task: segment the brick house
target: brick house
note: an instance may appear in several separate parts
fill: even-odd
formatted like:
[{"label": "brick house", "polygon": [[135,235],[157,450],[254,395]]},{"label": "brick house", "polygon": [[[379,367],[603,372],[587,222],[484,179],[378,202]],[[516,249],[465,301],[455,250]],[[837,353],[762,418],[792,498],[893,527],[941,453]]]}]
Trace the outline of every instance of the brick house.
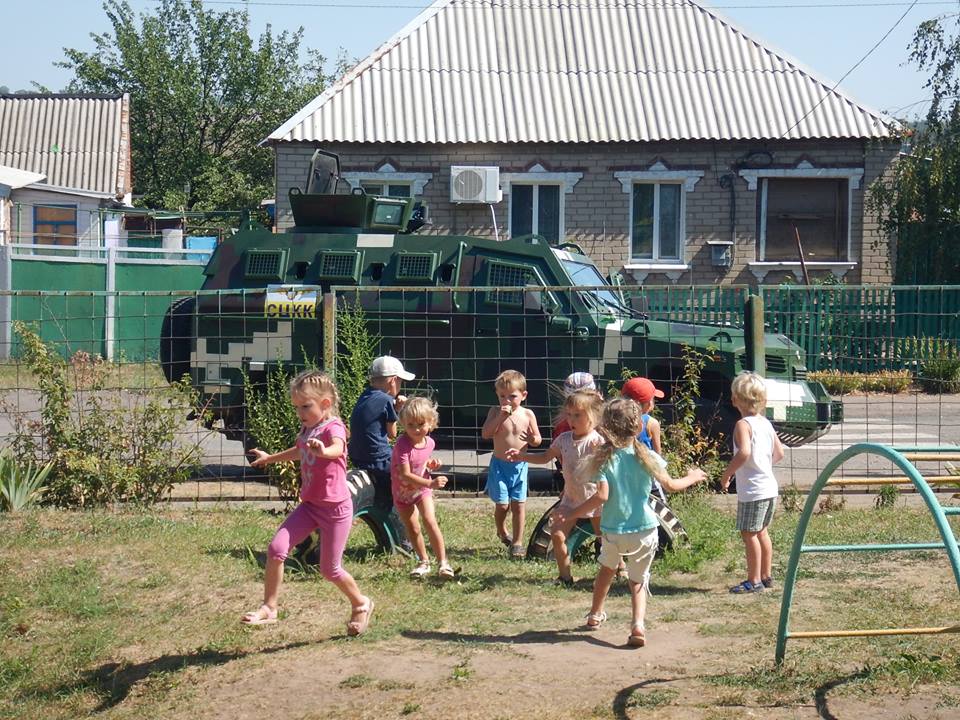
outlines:
[{"label": "brick house", "polygon": [[[891,243],[864,208],[865,191],[896,157],[900,145],[888,120],[825,83],[790,59],[755,40],[717,12],[686,0],[646,4],[623,0],[439,0],[264,140],[274,148],[278,229],[293,224],[287,197],[290,187],[303,185],[310,156],[317,146],[338,153],[350,184],[378,194],[423,196],[430,207],[430,233],[517,236],[533,232],[581,245],[606,272],[620,272],[626,281],[653,284],[757,284],[802,278],[797,235],[811,278],[832,274],[852,284],[891,282]],[[459,166],[494,167],[503,199],[489,204],[452,202],[462,190]]]}]

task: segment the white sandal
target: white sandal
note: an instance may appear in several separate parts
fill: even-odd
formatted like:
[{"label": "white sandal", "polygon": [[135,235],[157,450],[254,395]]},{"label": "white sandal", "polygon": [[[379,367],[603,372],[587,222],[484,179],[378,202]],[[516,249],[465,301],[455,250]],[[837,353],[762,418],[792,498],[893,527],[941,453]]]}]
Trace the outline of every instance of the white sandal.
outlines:
[{"label": "white sandal", "polygon": [[588,612],[586,616],[586,622],[585,624],[587,628],[593,630],[599,628],[601,624],[607,620],[607,614],[603,611],[598,612],[600,613]]},{"label": "white sandal", "polygon": [[627,644],[632,647],[645,647],[645,628],[643,623],[632,623],[631,632],[628,637]]},{"label": "white sandal", "polygon": [[362,619],[358,620],[351,619],[347,624],[347,634],[352,637],[358,636],[364,633],[368,626],[374,610],[374,603],[372,599],[368,597],[365,605],[352,608],[353,614],[359,613],[363,613]]},{"label": "white sandal", "polygon": [[258,625],[273,624],[277,622],[278,616],[278,609],[272,609],[264,603],[257,610],[248,612],[243,615],[240,623],[253,626]]}]

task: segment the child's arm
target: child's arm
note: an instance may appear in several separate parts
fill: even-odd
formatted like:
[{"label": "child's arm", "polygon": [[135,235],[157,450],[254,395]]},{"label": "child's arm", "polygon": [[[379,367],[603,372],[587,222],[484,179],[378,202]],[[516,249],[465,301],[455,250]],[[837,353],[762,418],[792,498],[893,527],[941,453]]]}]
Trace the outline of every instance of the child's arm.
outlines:
[{"label": "child's arm", "polygon": [[734,431],[734,438],[738,451],[730,461],[721,478],[721,488],[725,491],[729,487],[731,480],[735,474],[736,470],[743,466],[750,458],[752,448],[749,424],[743,418],[737,422]]},{"label": "child's arm", "polygon": [[494,438],[494,436],[499,430],[503,422],[510,414],[508,410],[509,406],[500,407],[495,405],[488,410],[488,415],[481,429],[481,435],[482,439],[489,440]]},{"label": "child's arm", "polygon": [[259,468],[273,463],[293,461],[299,459],[299,452],[298,447],[294,446],[277,454],[269,454],[258,448],[253,449],[249,452],[257,457],[249,462],[253,468]]},{"label": "child's arm", "polygon": [[772,463],[775,464],[779,462],[785,457],[785,452],[782,444],[778,436],[774,433],[774,441],[772,455]]},{"label": "child's arm", "polygon": [[650,438],[653,451],[659,454],[662,454],[661,447],[661,428],[659,420],[652,417],[650,417],[647,424],[647,431]]},{"label": "child's arm", "polygon": [[505,453],[505,459],[511,462],[525,462],[537,464],[545,464],[553,460],[561,459],[561,454],[558,448],[550,447],[543,452],[537,453],[532,453],[524,452],[516,448],[509,448]]},{"label": "child's arm", "polygon": [[609,487],[607,481],[600,476],[597,480],[597,491],[589,498],[578,506],[574,508],[566,513],[558,510],[554,512],[554,518],[557,523],[563,523],[572,518],[577,518],[586,516],[602,506],[609,496]]},{"label": "child's arm", "polygon": [[530,447],[538,447],[542,442],[542,436],[540,432],[535,414],[531,410],[527,409],[529,423],[526,432],[522,435],[520,439],[525,441]]},{"label": "child's arm", "polygon": [[447,480],[444,476],[442,484],[438,482],[439,478],[426,478],[412,472],[409,462],[401,462],[397,473],[401,482],[425,488],[432,488],[436,489],[442,487]]},{"label": "child's arm", "polygon": [[341,457],[344,453],[345,445],[343,439],[338,437],[334,437],[329,445],[325,445],[322,441],[316,438],[309,439],[306,444],[308,449],[315,455],[327,459],[336,459]]},{"label": "child's arm", "polygon": [[397,421],[391,422],[386,422],[386,433],[389,440],[395,440],[397,437]]},{"label": "child's arm", "polygon": [[665,472],[660,473],[656,478],[666,490],[673,493],[681,491],[692,485],[708,479],[706,474],[701,468],[691,467],[683,478],[677,479],[672,478]]}]

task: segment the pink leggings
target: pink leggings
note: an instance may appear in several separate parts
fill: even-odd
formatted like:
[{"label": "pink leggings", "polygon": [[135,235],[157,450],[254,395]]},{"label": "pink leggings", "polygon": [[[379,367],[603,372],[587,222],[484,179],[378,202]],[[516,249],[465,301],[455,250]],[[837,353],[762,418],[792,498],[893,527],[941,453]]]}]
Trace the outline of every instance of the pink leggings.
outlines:
[{"label": "pink leggings", "polygon": [[353,504],[349,498],[339,503],[321,503],[302,502],[287,518],[278,530],[268,547],[268,558],[284,561],[288,555],[290,548],[294,547],[307,537],[313,530],[320,529],[320,571],[326,579],[333,581],[345,576],[345,572],[341,566],[342,557],[352,525]]}]

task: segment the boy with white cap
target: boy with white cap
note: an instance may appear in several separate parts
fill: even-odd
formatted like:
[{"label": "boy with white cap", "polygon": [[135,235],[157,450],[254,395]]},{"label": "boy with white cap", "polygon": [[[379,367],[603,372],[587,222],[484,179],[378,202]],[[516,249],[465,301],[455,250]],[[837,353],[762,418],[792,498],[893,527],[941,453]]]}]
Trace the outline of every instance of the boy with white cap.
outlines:
[{"label": "boy with white cap", "polygon": [[[366,471],[373,482],[375,490],[375,504],[390,514],[397,528],[403,527],[393,506],[390,468],[392,452],[390,441],[396,439],[398,413],[407,399],[398,393],[403,380],[410,381],[416,378],[415,374],[405,370],[400,360],[388,355],[376,358],[372,363],[368,374],[369,385],[357,400],[350,418],[350,436],[348,446],[349,457],[355,468]],[[405,537],[400,539],[403,547],[408,550],[409,542]]]}]

